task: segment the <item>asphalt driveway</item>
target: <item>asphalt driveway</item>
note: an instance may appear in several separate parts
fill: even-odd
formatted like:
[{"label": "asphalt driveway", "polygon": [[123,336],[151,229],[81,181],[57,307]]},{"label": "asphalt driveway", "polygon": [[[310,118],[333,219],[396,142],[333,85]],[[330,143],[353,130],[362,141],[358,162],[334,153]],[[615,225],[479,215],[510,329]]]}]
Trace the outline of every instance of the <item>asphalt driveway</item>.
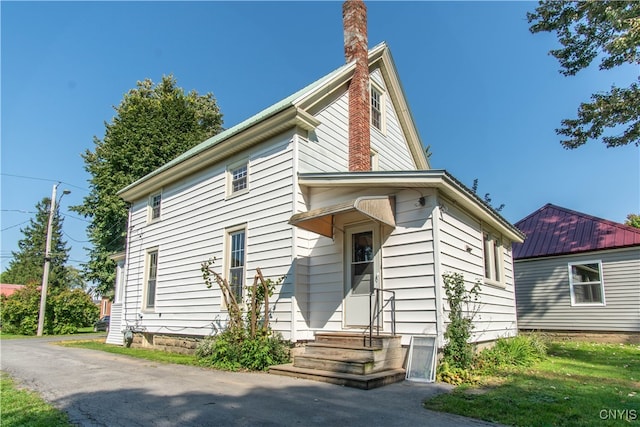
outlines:
[{"label": "asphalt driveway", "polygon": [[486,426],[490,424],[462,417],[425,410],[420,403],[426,398],[449,389],[445,385],[404,382],[368,391],[262,373],[233,373],[186,366],[162,364],[96,351],[58,346],[51,343],[52,338],[2,340],[0,351],[0,369],[10,374],[19,384],[37,391],[49,402],[68,413],[72,423],[83,426],[309,426]]}]

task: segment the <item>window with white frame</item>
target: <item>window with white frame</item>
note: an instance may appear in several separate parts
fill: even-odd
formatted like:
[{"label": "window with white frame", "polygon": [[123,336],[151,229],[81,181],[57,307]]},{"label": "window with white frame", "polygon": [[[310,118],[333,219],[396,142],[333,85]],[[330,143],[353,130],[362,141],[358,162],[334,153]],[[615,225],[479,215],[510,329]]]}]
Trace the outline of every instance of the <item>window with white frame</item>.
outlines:
[{"label": "window with white frame", "polygon": [[244,228],[228,231],[228,238],[228,282],[230,287],[235,296],[238,301],[242,300],[245,272],[246,248],[246,232]]},{"label": "window with white frame", "polygon": [[149,199],[149,221],[154,221],[160,219],[161,209],[161,202],[162,198],[161,193],[153,194]]},{"label": "window with white frame", "polygon": [[586,262],[574,262],[568,264],[569,274],[569,280],[572,305],[605,305],[604,284],[602,278],[602,266],[601,261],[588,261]]},{"label": "window with white frame", "polygon": [[502,254],[503,248],[502,242],[500,237],[488,231],[483,231],[483,249],[484,273],[485,281],[489,283],[502,283],[504,275],[503,272]]},{"label": "window with white frame", "polygon": [[244,162],[234,164],[228,167],[228,189],[227,194],[230,195],[239,194],[248,190],[248,165],[247,161],[242,161]]},{"label": "window with white frame", "polygon": [[383,131],[384,121],[384,113],[383,92],[373,85],[370,85],[371,103],[370,101],[371,110],[370,114],[371,120],[371,125],[378,130]]},{"label": "window with white frame", "polygon": [[147,252],[147,259],[146,266],[147,264],[145,289],[144,306],[145,309],[152,309],[155,307],[156,291],[157,280],[158,258],[158,250],[154,249]]}]

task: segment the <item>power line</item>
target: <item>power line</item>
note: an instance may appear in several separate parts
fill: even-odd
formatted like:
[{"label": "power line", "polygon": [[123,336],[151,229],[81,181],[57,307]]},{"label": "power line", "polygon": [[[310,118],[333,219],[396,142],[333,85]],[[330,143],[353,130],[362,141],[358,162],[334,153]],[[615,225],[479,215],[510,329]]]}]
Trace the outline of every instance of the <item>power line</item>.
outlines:
[{"label": "power line", "polygon": [[32,220],[29,220],[22,222],[18,224],[14,225],[1,229],[0,228],[0,232],[2,232],[19,226],[27,223],[31,221]]},{"label": "power line", "polygon": [[64,181],[45,178],[43,178],[28,176],[13,174],[4,173],[0,173],[0,175],[4,176],[20,178],[25,179],[37,180],[42,181],[52,182],[65,184],[66,185],[77,189],[89,192],[89,190],[83,187],[78,186]]},{"label": "power line", "polygon": [[17,209],[0,209],[1,212],[13,212],[29,214],[36,214],[39,212],[33,211],[29,211]]}]

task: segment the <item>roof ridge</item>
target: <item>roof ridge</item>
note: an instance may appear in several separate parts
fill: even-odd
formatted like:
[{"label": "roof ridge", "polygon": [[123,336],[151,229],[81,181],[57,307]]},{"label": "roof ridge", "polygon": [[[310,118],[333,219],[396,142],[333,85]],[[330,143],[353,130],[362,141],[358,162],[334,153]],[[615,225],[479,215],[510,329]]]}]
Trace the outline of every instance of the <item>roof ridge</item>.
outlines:
[{"label": "roof ridge", "polygon": [[550,206],[574,215],[577,215],[590,220],[600,222],[607,223],[612,226],[618,227],[632,232],[640,234],[640,228],[629,226],[625,224],[592,215],[559,206],[549,203],[545,207]]}]

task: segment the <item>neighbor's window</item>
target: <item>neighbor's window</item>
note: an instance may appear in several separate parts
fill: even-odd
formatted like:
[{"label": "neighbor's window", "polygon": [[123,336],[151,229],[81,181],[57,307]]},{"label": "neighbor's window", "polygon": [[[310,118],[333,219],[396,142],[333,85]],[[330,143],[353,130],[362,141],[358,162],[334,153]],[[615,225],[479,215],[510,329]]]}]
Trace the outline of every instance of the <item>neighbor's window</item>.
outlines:
[{"label": "neighbor's window", "polygon": [[246,253],[246,248],[245,239],[246,233],[244,229],[228,232],[228,238],[229,258],[228,262],[229,268],[229,285],[237,300],[240,301],[242,297],[243,291],[244,276]]},{"label": "neighbor's window", "polygon": [[158,255],[158,249],[147,252],[147,277],[145,291],[145,308],[149,309],[153,309],[155,306],[156,289],[157,279]]},{"label": "neighbor's window", "polygon": [[228,169],[228,194],[230,195],[242,192],[248,188],[248,164],[245,160],[244,162],[230,166]]},{"label": "neighbor's window", "polygon": [[382,91],[378,90],[375,86],[371,85],[370,87],[371,99],[371,125],[381,131],[383,130],[383,95]]},{"label": "neighbor's window", "polygon": [[151,196],[149,200],[149,220],[152,221],[156,220],[160,218],[161,210],[161,199],[162,201],[161,193],[159,193]]},{"label": "neighbor's window", "polygon": [[492,282],[499,283],[503,282],[502,253],[503,248],[501,239],[497,236],[487,231],[483,231],[483,247],[484,269],[484,276],[487,281]]},{"label": "neighbor's window", "polygon": [[589,262],[571,263],[568,264],[569,274],[569,279],[572,305],[605,305],[604,292],[604,284],[602,278],[602,268],[601,261],[587,261]]}]

